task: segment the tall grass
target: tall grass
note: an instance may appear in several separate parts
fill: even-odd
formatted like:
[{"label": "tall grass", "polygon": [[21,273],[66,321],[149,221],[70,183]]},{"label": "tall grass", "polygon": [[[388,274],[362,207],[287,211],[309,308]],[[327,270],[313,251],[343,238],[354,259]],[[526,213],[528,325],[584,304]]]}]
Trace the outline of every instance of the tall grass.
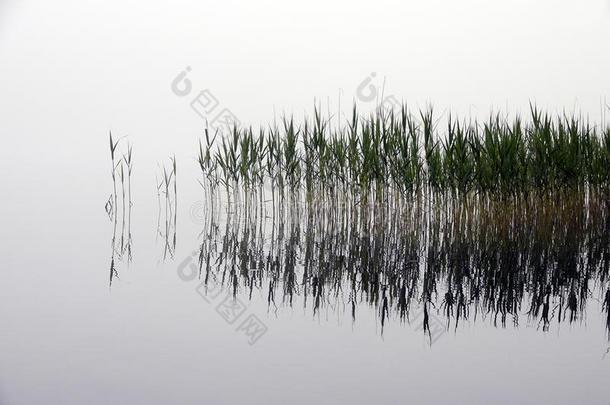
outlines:
[{"label": "tall grass", "polygon": [[258,129],[234,127],[230,134],[209,136],[206,128],[205,143],[199,142],[199,164],[202,175],[202,186],[213,194],[219,185],[225,187],[228,200],[241,198],[240,193],[261,193],[264,184],[271,186],[273,201],[282,203],[287,196],[312,202],[323,200],[386,201],[411,195],[420,191],[459,194],[510,195],[585,187],[607,187],[610,179],[610,128],[600,128],[577,116],[551,116],[532,105],[526,117],[516,116],[510,120],[497,114],[482,122],[460,120],[450,115],[443,126],[430,108],[412,114],[404,104],[399,110],[387,112],[379,110],[367,116],[360,115],[354,105],[351,119],[343,127],[334,128],[315,108],[313,117],[298,123],[292,118],[285,118],[282,125]]}]

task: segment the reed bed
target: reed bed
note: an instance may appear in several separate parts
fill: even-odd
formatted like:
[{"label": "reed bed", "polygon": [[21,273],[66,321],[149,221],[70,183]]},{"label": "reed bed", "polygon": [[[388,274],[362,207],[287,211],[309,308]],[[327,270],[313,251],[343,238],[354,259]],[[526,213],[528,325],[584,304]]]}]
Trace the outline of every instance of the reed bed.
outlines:
[{"label": "reed bed", "polygon": [[[364,118],[353,107],[351,120],[344,126],[335,127],[315,109],[313,117],[297,124],[292,117],[281,120],[283,125],[257,129],[234,127],[230,134],[211,133],[206,129],[198,151],[201,184],[210,200],[210,228],[201,246],[199,260],[200,278],[221,283],[235,295],[263,290],[271,311],[300,299],[316,313],[325,308],[349,308],[354,321],[359,305],[369,305],[378,313],[381,325],[394,318],[408,322],[412,305],[420,309],[422,328],[431,337],[430,319],[436,315],[445,319],[447,329],[467,320],[487,319],[495,325],[519,324],[524,317],[546,331],[552,322],[574,322],[583,319],[587,303],[592,297],[602,303],[610,332],[610,291],[607,284],[610,260],[610,187],[610,128],[595,127],[576,115],[552,117],[532,105],[527,120],[517,115],[510,120],[497,114],[483,122],[458,120],[450,115],[442,126],[431,108],[413,114],[404,105],[397,111],[378,110]],[[218,202],[224,199],[228,206],[224,236],[217,223]]]},{"label": "reed bed", "polygon": [[418,193],[464,195],[472,192],[496,197],[588,187],[607,188],[610,180],[610,128],[600,128],[577,116],[551,116],[532,105],[527,119],[519,116],[509,119],[496,114],[484,122],[460,120],[449,116],[442,125],[431,108],[413,114],[404,104],[399,110],[388,112],[380,109],[368,116],[361,116],[355,106],[346,125],[332,127],[330,118],[324,118],[316,108],[313,117],[296,124],[293,118],[284,118],[280,126],[272,125],[257,130],[234,127],[229,134],[211,134],[205,129],[205,139],[199,143],[198,158],[202,186],[211,201],[217,199],[224,188],[227,201],[249,202],[266,198],[264,188],[270,189],[273,203],[282,203],[287,199],[313,203],[317,201],[341,201],[354,203],[409,198]]}]

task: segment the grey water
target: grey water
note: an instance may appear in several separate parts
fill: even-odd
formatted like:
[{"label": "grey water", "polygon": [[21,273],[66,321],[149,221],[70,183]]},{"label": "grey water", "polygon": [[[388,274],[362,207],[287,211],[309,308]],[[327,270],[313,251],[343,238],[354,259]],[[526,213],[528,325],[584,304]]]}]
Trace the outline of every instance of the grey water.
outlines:
[{"label": "grey water", "polygon": [[121,199],[111,216],[103,208],[113,190],[108,172],[99,186],[78,175],[28,189],[29,200],[10,199],[4,228],[3,253],[1,403],[326,403],[409,402],[508,403],[573,402],[608,403],[607,372],[610,363],[606,298],[609,255],[607,198],[602,194],[571,194],[498,206],[475,199],[466,203],[442,197],[409,201],[382,209],[345,207],[343,211],[289,203],[273,212],[268,189],[263,205],[244,197],[230,206],[220,197],[214,207],[192,178],[197,174],[187,166],[177,177],[177,196],[156,195],[155,182],[135,188],[123,222]]}]

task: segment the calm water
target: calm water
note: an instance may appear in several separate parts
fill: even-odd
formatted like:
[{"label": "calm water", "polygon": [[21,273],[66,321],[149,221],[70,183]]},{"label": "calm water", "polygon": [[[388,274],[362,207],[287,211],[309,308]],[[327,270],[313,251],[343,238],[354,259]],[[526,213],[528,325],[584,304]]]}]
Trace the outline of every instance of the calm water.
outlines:
[{"label": "calm water", "polygon": [[166,214],[165,198],[156,199],[154,185],[134,187],[133,207],[124,227],[119,203],[116,226],[103,209],[112,186],[100,187],[76,175],[55,185],[39,185],[40,194],[56,190],[43,204],[32,187],[31,200],[10,199],[3,241],[5,268],[2,298],[2,358],[0,372],[2,403],[265,403],[412,402],[505,403],[575,402],[608,403],[608,316],[603,307],[609,256],[607,200],[597,194],[582,198],[566,196],[499,204],[472,199],[464,202],[438,197],[436,201],[424,198],[384,209],[291,209],[286,205],[283,217],[273,214],[271,204],[216,209],[214,216],[203,208],[202,194],[186,172],[178,178],[177,224],[173,222],[173,199]]}]

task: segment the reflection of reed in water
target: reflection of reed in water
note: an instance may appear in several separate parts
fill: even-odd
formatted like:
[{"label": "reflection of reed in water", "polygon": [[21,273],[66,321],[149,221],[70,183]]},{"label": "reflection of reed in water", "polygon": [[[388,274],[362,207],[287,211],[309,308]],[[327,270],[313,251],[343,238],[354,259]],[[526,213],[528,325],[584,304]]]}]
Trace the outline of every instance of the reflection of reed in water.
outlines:
[{"label": "reflection of reed in water", "polygon": [[[445,319],[444,329],[457,328],[461,321],[486,321],[495,326],[519,325],[522,314],[546,331],[553,322],[576,322],[583,319],[587,300],[606,291],[610,257],[608,197],[602,189],[590,188],[492,199],[481,195],[417,194],[410,200],[381,201],[373,203],[345,204],[340,200],[323,205],[309,204],[299,208],[296,203],[283,209],[275,206],[268,215],[260,215],[263,210],[244,204],[234,204],[224,223],[224,233],[218,216],[209,216],[199,254],[199,277],[205,282],[211,279],[221,283],[236,295],[252,297],[253,290],[264,292],[269,310],[276,311],[283,306],[292,307],[299,302],[317,317],[324,308],[349,309],[352,320],[356,321],[358,309],[365,305],[376,310],[382,329],[391,320],[421,322],[423,331],[432,340],[435,326],[431,324],[434,317]],[[606,294],[603,311],[610,313],[610,297]]]},{"label": "reflection of reed in water", "polygon": [[606,313],[606,327],[608,330],[608,340],[610,340],[610,287],[606,292],[606,296],[604,299],[603,309]]},{"label": "reflection of reed in water", "polygon": [[[164,246],[162,260],[166,260],[168,256],[173,259],[176,246],[176,230],[177,208],[177,194],[176,171],[176,161],[175,156],[170,158],[170,164],[169,168],[164,165],[161,169],[162,175],[160,180],[158,175],[156,179],[157,190],[158,210],[157,233],[164,241]],[[163,205],[162,201],[161,195],[163,195]]]},{"label": "reflection of reed in water", "polygon": [[[132,151],[131,145],[127,145],[127,149],[117,161],[117,148],[121,139],[114,141],[110,133],[110,148],[112,168],[113,191],[106,204],[105,208],[108,215],[113,224],[113,233],[111,241],[111,259],[109,279],[109,284],[111,287],[114,277],[118,278],[118,271],[116,267],[116,260],[121,261],[126,257],[129,264],[132,260],[132,245],[131,222],[132,203],[131,186],[131,177],[133,168]],[[119,192],[117,192],[117,174],[120,182],[120,193],[121,197],[120,212],[120,233],[118,241],[117,239],[118,224],[119,212]]]}]

